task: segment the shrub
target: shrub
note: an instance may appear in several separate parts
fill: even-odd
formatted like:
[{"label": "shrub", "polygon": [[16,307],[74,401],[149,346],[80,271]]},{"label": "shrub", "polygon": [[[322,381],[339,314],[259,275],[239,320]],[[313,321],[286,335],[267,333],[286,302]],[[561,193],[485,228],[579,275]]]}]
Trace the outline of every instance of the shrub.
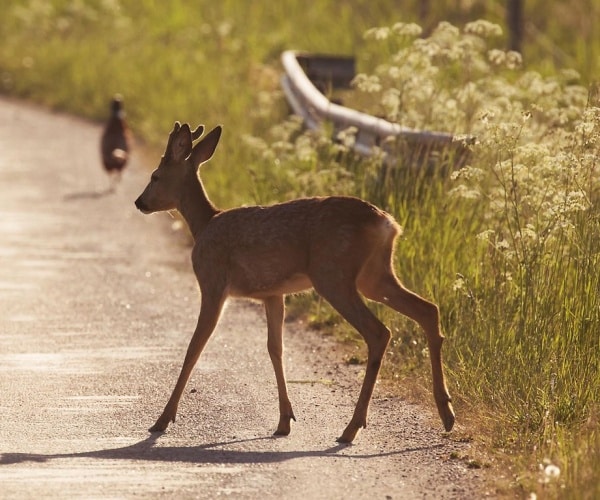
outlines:
[{"label": "shrub", "polygon": [[[280,141],[260,142],[260,153],[286,173],[271,180],[288,195],[334,190],[365,196],[390,209],[406,228],[397,256],[398,273],[409,286],[434,297],[441,304],[444,327],[451,342],[446,351],[455,391],[471,407],[478,406],[495,421],[491,434],[496,445],[538,452],[539,459],[549,456],[567,470],[575,465],[574,436],[591,431],[581,424],[596,416],[600,407],[600,278],[600,221],[598,164],[600,141],[600,111],[596,95],[580,85],[577,73],[568,70],[548,77],[522,67],[520,56],[493,46],[501,28],[481,20],[459,29],[445,22],[424,39],[419,26],[401,23],[365,32],[368,48],[350,100],[353,105],[411,128],[440,130],[477,136],[468,164],[447,176],[399,166],[394,172],[382,168],[377,161],[358,162],[347,149],[352,135],[333,136],[326,125],[322,134],[301,131],[296,121],[275,128],[285,132]],[[387,374],[398,375],[396,362],[426,370],[422,335],[397,315],[384,313],[395,334]],[[309,189],[303,180],[307,174],[323,180],[317,189]],[[592,468],[578,467],[579,473],[597,478]]]}]

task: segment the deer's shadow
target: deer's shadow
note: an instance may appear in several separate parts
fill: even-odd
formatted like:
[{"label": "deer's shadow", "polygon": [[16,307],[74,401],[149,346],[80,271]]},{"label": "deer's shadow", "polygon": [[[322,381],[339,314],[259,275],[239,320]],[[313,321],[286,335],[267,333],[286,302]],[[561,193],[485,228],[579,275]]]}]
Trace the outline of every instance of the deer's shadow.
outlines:
[{"label": "deer's shadow", "polygon": [[44,463],[59,459],[82,458],[105,460],[143,460],[153,462],[171,462],[215,464],[231,463],[236,464],[245,464],[256,463],[265,464],[282,462],[298,458],[311,457],[324,457],[333,456],[337,459],[341,457],[349,459],[365,459],[398,455],[402,455],[441,448],[444,444],[432,444],[427,446],[408,448],[377,453],[353,454],[338,453],[354,445],[341,444],[324,449],[301,450],[293,451],[228,449],[226,447],[256,441],[267,441],[282,438],[274,437],[263,437],[248,439],[239,439],[194,446],[154,446],[160,435],[152,434],[147,438],[132,445],[116,448],[110,448],[81,452],[46,454],[24,453],[3,453],[0,457],[0,465],[8,465],[29,462],[35,462]]},{"label": "deer's shadow", "polygon": [[93,190],[76,192],[68,193],[63,196],[63,201],[72,201],[86,199],[97,199],[105,197],[111,195],[116,192],[115,187],[109,187],[102,190]]}]

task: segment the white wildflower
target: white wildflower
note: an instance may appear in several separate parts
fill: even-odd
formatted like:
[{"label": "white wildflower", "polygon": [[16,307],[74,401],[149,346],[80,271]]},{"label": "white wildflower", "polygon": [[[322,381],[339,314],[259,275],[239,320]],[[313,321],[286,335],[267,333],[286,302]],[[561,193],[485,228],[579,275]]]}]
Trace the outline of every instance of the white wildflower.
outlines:
[{"label": "white wildflower", "polygon": [[272,143],[272,147],[273,149],[281,154],[288,153],[294,150],[294,145],[287,141],[276,141]]},{"label": "white wildflower", "polygon": [[495,49],[493,49],[488,52],[488,60],[493,64],[499,66],[505,63],[507,56],[506,52],[501,50]]},{"label": "white wildflower", "polygon": [[477,234],[476,238],[479,240],[486,241],[490,241],[491,237],[496,233],[493,229],[487,229]]},{"label": "white wildflower", "polygon": [[391,88],[384,92],[381,99],[381,103],[385,108],[389,116],[395,118],[399,112],[400,102],[400,90],[393,88]]},{"label": "white wildflower", "polygon": [[551,480],[555,480],[559,478],[561,472],[559,467],[551,463],[547,463],[543,468],[543,472],[544,478],[543,476],[542,482],[547,483],[551,481]]},{"label": "white wildflower", "polygon": [[353,147],[355,143],[358,131],[357,127],[352,126],[338,132],[336,138],[344,147],[349,149]]},{"label": "white wildflower", "polygon": [[581,76],[577,70],[573,69],[564,69],[560,71],[560,74],[562,78],[566,83],[573,84],[581,81]]},{"label": "white wildflower", "polygon": [[392,65],[387,68],[387,74],[391,79],[396,80],[400,79],[402,75],[402,69],[396,65]]},{"label": "white wildflower", "polygon": [[480,120],[483,124],[488,124],[492,119],[492,122],[495,117],[495,112],[491,110],[484,110],[481,114],[479,118]]},{"label": "white wildflower", "polygon": [[596,124],[592,121],[583,121],[581,122],[580,122],[576,125],[575,130],[578,134],[580,134],[584,136],[590,136],[594,130]]},{"label": "white wildflower", "polygon": [[508,51],[506,54],[505,63],[507,68],[512,70],[522,67],[522,58],[521,54],[515,51]]},{"label": "white wildflower", "polygon": [[414,23],[404,23],[400,22],[393,25],[392,29],[394,33],[401,36],[412,37],[416,38],[422,34],[422,27]]},{"label": "white wildflower", "polygon": [[[444,104],[444,107],[449,110],[455,110],[458,108],[456,99],[449,99],[448,98]],[[460,135],[461,134],[457,134],[453,136],[453,141],[456,142],[461,142],[465,140],[468,136],[466,134]]]},{"label": "white wildflower", "polygon": [[502,36],[502,28],[498,25],[485,20],[478,20],[466,24],[464,30],[465,33],[479,36],[483,38]]},{"label": "white wildflower", "polygon": [[247,134],[243,134],[242,137],[242,141],[250,148],[261,152],[267,149],[268,147],[267,143],[262,139],[258,137]]},{"label": "white wildflower", "polygon": [[589,204],[586,196],[584,192],[580,190],[567,193],[565,201],[565,205],[569,212],[585,211],[589,208]]},{"label": "white wildflower", "polygon": [[477,190],[466,186],[462,184],[457,186],[449,191],[449,195],[461,198],[468,199],[478,199],[481,197],[481,193]]},{"label": "white wildflower", "polygon": [[461,275],[457,275],[457,279],[454,282],[452,286],[452,290],[455,291],[459,291],[465,288],[465,280],[463,276]]},{"label": "white wildflower", "polygon": [[460,31],[457,27],[446,21],[441,21],[435,29],[432,35],[432,38],[441,36],[445,37],[456,38],[460,35]]},{"label": "white wildflower", "polygon": [[390,29],[387,27],[375,27],[367,30],[364,34],[364,38],[368,40],[370,39],[379,41],[384,40],[388,38],[390,34]]},{"label": "white wildflower", "polygon": [[507,250],[510,248],[510,244],[509,243],[506,239],[502,238],[503,239],[498,240],[495,245],[498,250]]},{"label": "white wildflower", "polygon": [[515,238],[521,239],[522,241],[529,242],[535,242],[538,240],[538,236],[537,232],[532,224],[526,224],[520,231],[515,234]]},{"label": "white wildflower", "polygon": [[426,58],[432,59],[440,54],[441,48],[439,44],[432,40],[428,38],[429,39],[416,39],[413,43],[413,48],[421,53]]},{"label": "white wildflower", "polygon": [[221,38],[226,38],[231,34],[233,27],[232,23],[229,21],[225,20],[218,25],[217,30],[217,32]]},{"label": "white wildflower", "polygon": [[361,73],[356,75],[352,82],[352,84],[362,91],[368,93],[372,93],[379,92],[382,88],[379,77],[376,75],[368,75]]},{"label": "white wildflower", "polygon": [[453,172],[452,171],[451,178],[453,180],[461,179],[472,180],[479,180],[483,178],[484,174],[483,170],[477,167],[467,166]]},{"label": "white wildflower", "polygon": [[296,157],[301,161],[311,161],[316,157],[316,153],[311,141],[310,138],[305,135],[301,135],[296,141],[295,145],[295,149]]}]

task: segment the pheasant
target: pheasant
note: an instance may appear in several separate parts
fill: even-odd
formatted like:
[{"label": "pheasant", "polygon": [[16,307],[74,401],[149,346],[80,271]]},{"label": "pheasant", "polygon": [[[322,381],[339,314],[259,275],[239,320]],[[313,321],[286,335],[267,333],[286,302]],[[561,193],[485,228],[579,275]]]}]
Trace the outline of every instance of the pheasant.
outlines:
[{"label": "pheasant", "polygon": [[111,114],[105,126],[101,140],[101,152],[103,165],[110,178],[110,185],[109,190],[112,191],[121,178],[122,172],[125,167],[128,160],[130,148],[130,133],[125,118],[125,112],[123,108],[123,101],[121,95],[115,95],[111,102]]}]

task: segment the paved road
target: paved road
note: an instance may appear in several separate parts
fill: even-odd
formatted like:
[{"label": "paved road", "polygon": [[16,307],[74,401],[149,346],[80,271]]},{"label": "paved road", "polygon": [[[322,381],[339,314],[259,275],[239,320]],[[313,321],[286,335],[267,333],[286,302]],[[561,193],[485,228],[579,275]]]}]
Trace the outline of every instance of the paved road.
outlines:
[{"label": "paved road", "polygon": [[297,325],[288,325],[286,361],[291,395],[298,420],[288,438],[271,438],[278,419],[275,382],[266,348],[266,329],[259,305],[247,302],[231,302],[188,385],[181,403],[177,423],[160,437],[146,432],[159,414],[172,388],[196,320],[199,305],[197,287],[190,269],[186,237],[167,216],[141,216],[132,204],[149,176],[138,153],[116,193],[105,192],[108,182],[100,168],[98,151],[99,127],[71,117],[49,113],[21,103],[0,98],[0,412],[0,497],[5,498],[213,498],[217,497],[314,499],[359,498],[479,498],[484,490],[480,471],[468,469],[462,460],[452,459],[452,454],[469,454],[468,446],[444,437],[431,400],[424,403],[425,410],[375,391],[369,428],[361,433],[353,446],[337,446],[334,440],[349,420],[358,392],[362,367],[345,366],[339,346]]}]

